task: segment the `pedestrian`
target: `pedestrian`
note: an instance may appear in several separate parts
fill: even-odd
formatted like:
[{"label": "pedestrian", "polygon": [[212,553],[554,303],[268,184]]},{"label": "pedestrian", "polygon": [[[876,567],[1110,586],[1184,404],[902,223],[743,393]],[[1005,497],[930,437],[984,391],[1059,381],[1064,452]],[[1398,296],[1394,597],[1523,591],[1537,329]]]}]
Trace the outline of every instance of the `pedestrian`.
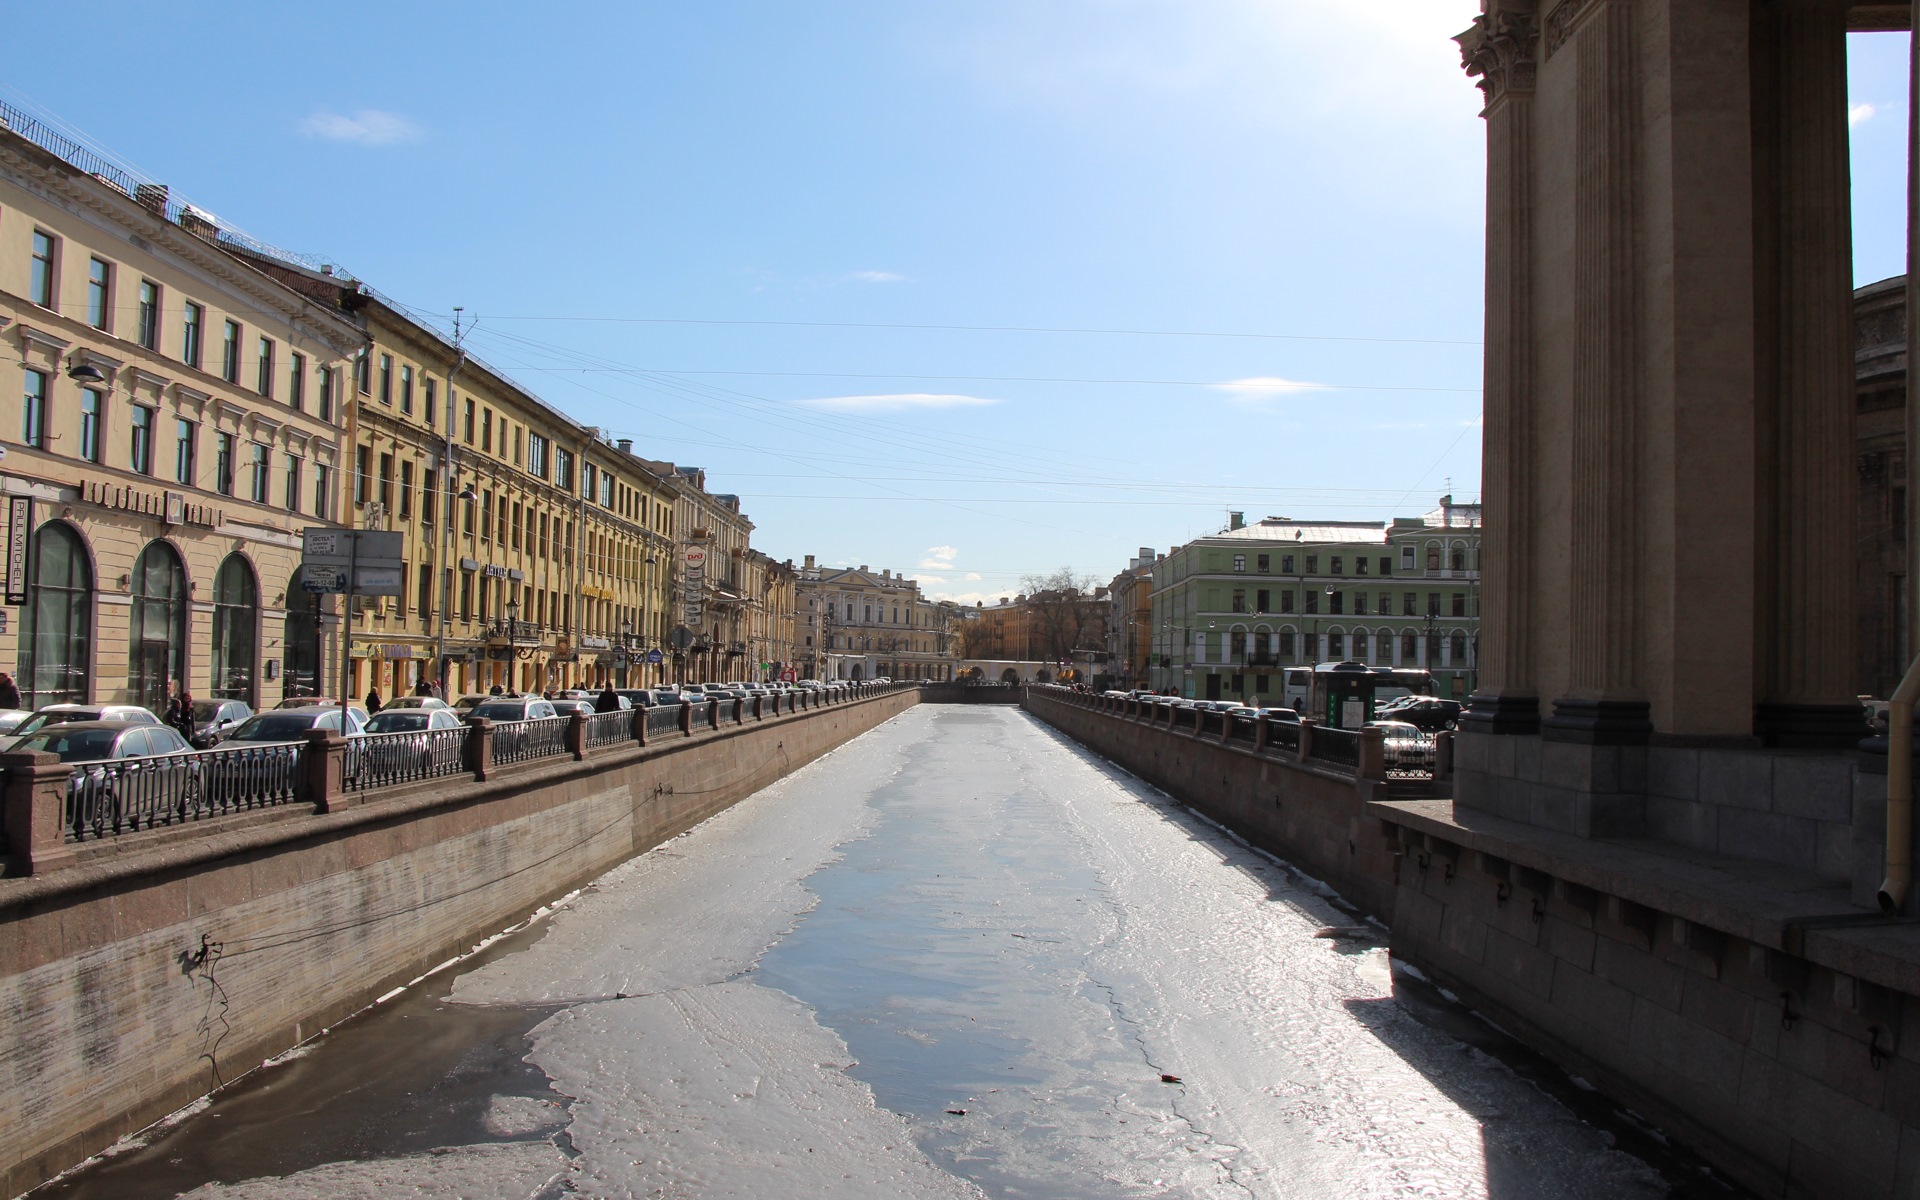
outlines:
[{"label": "pedestrian", "polygon": [[493,684],[489,691],[489,696],[502,696],[505,694],[502,686],[498,684]]},{"label": "pedestrian", "polygon": [[418,697],[430,697],[433,693],[433,688],[427,677],[422,673],[417,682],[413,694]]},{"label": "pedestrian", "polygon": [[620,698],[608,682],[595,700],[594,709],[595,713],[601,713],[618,711],[620,706]]},{"label": "pedestrian", "polygon": [[370,688],[365,701],[366,709],[369,717],[381,711],[381,696],[376,686]]},{"label": "pedestrian", "polygon": [[21,705],[21,694],[11,675],[0,671],[0,709],[19,709]]},{"label": "pedestrian", "polygon": [[182,687],[176,701],[175,719],[169,722],[190,745],[194,745],[197,733],[193,710],[193,697]]}]

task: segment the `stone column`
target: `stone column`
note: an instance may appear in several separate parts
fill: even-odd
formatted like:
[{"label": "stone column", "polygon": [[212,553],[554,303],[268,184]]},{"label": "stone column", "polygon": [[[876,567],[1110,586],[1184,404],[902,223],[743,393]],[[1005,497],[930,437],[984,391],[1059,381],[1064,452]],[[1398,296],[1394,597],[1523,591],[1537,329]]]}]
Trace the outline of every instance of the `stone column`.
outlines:
[{"label": "stone column", "polygon": [[[1915,232],[1920,225],[1920,120],[1911,119],[1920,104],[1920,36],[1910,37],[1909,89],[1908,187],[1906,337],[1909,364],[1913,359],[1911,348],[1920,343],[1920,238]],[[1920,446],[1920,392],[1916,391],[1915,374],[1910,365],[1906,378],[1906,436],[1908,475],[1906,522],[1910,547],[1916,529],[1920,529],[1920,488],[1915,488],[1913,463],[1920,460],[1914,449]],[[1906,580],[1908,600],[1906,644],[1908,654],[1920,651],[1920,573],[1909,550]],[[1920,0],[1913,0],[1908,29],[1920,32]]]},{"label": "stone column", "polygon": [[[1491,6],[1458,41],[1467,73],[1478,78],[1484,96],[1488,154],[1487,177],[1483,455],[1482,622],[1487,664],[1464,719],[1477,733],[1533,733],[1540,719],[1531,652],[1530,592],[1525,566],[1533,533],[1531,479],[1534,449],[1530,416],[1534,393],[1533,348],[1533,105],[1539,28],[1532,7]],[[1391,653],[1396,665],[1402,659],[1397,637]]]},{"label": "stone column", "polygon": [[1756,644],[1760,694],[1755,730],[1772,745],[1846,747],[1865,735],[1864,718],[1855,697],[1854,609],[1854,376],[1845,8],[1822,0],[1782,0],[1756,12],[1754,35],[1755,177],[1760,206],[1756,282],[1759,521]]},{"label": "stone column", "polygon": [[1650,732],[1649,705],[1639,680],[1640,578],[1637,442],[1641,386],[1636,319],[1638,308],[1637,186],[1639,161],[1633,21],[1636,7],[1627,0],[1598,0],[1584,5],[1563,5],[1549,17],[1549,52],[1575,56],[1573,249],[1573,378],[1571,384],[1571,518],[1569,554],[1568,692],[1556,698],[1542,731],[1549,739],[1599,745],[1643,743]]}]

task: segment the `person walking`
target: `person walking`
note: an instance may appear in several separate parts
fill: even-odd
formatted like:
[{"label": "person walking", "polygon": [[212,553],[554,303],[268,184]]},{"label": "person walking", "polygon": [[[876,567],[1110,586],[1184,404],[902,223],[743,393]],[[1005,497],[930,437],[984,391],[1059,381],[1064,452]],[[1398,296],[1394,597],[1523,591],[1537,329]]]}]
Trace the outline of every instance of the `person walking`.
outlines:
[{"label": "person walking", "polygon": [[173,718],[167,722],[181,734],[182,738],[191,746],[196,744],[196,728],[193,710],[193,698],[185,688],[181,688],[170,708]]},{"label": "person walking", "polygon": [[595,700],[594,711],[600,713],[618,711],[620,706],[620,698],[614,690],[609,681]]},{"label": "person walking", "polygon": [[21,705],[21,694],[11,675],[0,671],[0,709],[19,709]]},{"label": "person walking", "polygon": [[372,687],[368,692],[365,703],[369,717],[378,713],[381,709],[381,697],[377,687]]},{"label": "person walking", "polygon": [[413,694],[418,697],[430,697],[433,693],[433,687],[424,673],[419,678],[414,689]]}]

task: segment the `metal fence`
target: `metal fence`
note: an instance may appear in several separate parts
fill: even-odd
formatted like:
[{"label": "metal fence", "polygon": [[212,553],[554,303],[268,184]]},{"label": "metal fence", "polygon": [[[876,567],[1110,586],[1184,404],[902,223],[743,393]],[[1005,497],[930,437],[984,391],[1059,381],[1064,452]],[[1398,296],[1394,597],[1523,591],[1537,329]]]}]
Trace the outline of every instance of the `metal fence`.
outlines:
[{"label": "metal fence", "polygon": [[459,773],[465,766],[468,729],[450,728],[360,735],[349,739],[344,783],[347,789],[361,791],[388,785],[440,777]]},{"label": "metal fence", "polygon": [[566,735],[570,717],[553,717],[519,721],[495,722],[492,731],[491,761],[498,765],[560,755],[567,752]]},{"label": "metal fence", "polygon": [[649,742],[679,733],[682,705],[663,705],[649,708],[646,713],[645,723],[646,737]]},{"label": "metal fence", "polygon": [[62,815],[66,841],[82,841],[248,809],[288,803],[297,798],[301,743],[264,743],[245,746],[76,765],[70,777]]},{"label": "metal fence", "polygon": [[1309,760],[1330,764],[1352,770],[1357,770],[1359,761],[1359,737],[1356,731],[1326,727],[1314,727],[1308,752]]},{"label": "metal fence", "polygon": [[591,714],[587,719],[586,744],[589,748],[608,746],[631,741],[634,715],[631,711],[622,710]]},{"label": "metal fence", "polygon": [[1292,722],[1283,722],[1268,720],[1268,750],[1282,750],[1290,754],[1297,753],[1300,737],[1300,725]]}]

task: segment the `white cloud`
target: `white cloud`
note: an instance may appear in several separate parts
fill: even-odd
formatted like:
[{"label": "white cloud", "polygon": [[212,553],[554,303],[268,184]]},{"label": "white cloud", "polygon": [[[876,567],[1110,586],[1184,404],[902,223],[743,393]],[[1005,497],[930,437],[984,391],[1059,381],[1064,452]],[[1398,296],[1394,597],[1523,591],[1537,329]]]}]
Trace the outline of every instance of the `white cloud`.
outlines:
[{"label": "white cloud", "polygon": [[1848,122],[1850,126],[1857,126],[1870,120],[1876,115],[1876,107],[1870,103],[1860,103],[1851,107],[1848,112]]},{"label": "white cloud", "polygon": [[926,552],[927,558],[917,564],[921,569],[942,570],[951,569],[959,551],[951,546],[942,545],[928,548]]},{"label": "white cloud", "polygon": [[1230,402],[1247,407],[1264,407],[1284,397],[1324,390],[1322,385],[1273,377],[1252,377],[1207,385],[1212,389],[1226,395]]},{"label": "white cloud", "polygon": [[922,409],[943,409],[988,406],[1001,403],[999,399],[978,397],[967,395],[911,393],[828,397],[800,401],[806,406],[837,411],[866,412],[886,412]]},{"label": "white cloud", "polygon": [[996,604],[1002,595],[1012,595],[1010,593],[956,592],[932,590],[925,593],[927,598],[938,601],[952,601],[965,607],[973,607],[977,603],[983,603],[989,606]]},{"label": "white cloud", "polygon": [[854,281],[876,284],[882,284],[902,282],[908,281],[908,277],[902,274],[881,270],[863,270],[852,272],[849,278]]},{"label": "white cloud", "polygon": [[964,582],[977,582],[982,580],[982,575],[975,572],[968,572],[962,576]]},{"label": "white cloud", "polygon": [[945,578],[938,576],[926,574],[918,574],[908,578],[924,586],[929,585],[943,585],[947,582]]},{"label": "white cloud", "polygon": [[324,111],[315,113],[304,121],[301,127],[305,135],[333,141],[350,142],[373,146],[384,146],[417,140],[422,132],[418,125],[399,115],[370,109],[361,109],[349,116]]}]

